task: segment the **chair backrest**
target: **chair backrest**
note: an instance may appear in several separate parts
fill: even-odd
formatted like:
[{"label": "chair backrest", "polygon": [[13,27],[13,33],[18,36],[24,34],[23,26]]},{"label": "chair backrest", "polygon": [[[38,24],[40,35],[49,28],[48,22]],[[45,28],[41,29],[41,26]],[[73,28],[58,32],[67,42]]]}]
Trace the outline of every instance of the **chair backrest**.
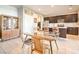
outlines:
[{"label": "chair backrest", "polygon": [[36,35],[32,36],[32,39],[34,43],[34,50],[38,51],[39,53],[43,53],[43,46],[41,41],[41,37]]},{"label": "chair backrest", "polygon": [[44,32],[49,32],[49,28],[48,27],[44,27]]},{"label": "chair backrest", "polygon": [[44,29],[44,35],[48,35],[49,33],[49,29],[50,28],[46,27]]},{"label": "chair backrest", "polygon": [[59,32],[59,28],[55,27],[54,27],[52,31],[55,32]]},{"label": "chair backrest", "polygon": [[59,32],[59,28],[55,27],[53,29],[53,35],[57,40],[58,38],[60,33]]}]

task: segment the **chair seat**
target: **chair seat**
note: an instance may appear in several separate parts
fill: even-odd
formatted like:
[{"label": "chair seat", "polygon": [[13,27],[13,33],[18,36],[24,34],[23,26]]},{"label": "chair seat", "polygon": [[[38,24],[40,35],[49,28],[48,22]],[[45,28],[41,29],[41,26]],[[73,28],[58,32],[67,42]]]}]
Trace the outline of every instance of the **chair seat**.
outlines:
[{"label": "chair seat", "polygon": [[29,45],[32,43],[31,40],[32,39],[27,39],[29,40],[25,40],[24,43],[24,44]]}]

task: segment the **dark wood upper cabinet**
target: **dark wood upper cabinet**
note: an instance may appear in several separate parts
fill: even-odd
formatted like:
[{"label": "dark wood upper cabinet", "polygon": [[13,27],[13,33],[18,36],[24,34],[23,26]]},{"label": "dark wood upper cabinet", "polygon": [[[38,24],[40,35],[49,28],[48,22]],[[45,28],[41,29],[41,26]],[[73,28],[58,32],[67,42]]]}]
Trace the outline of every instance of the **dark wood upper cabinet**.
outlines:
[{"label": "dark wood upper cabinet", "polygon": [[44,21],[49,20],[50,17],[46,17],[45,16]]},{"label": "dark wood upper cabinet", "polygon": [[57,23],[56,17],[46,17],[45,16],[44,21],[48,20],[50,24],[51,23]]},{"label": "dark wood upper cabinet", "polygon": [[49,19],[49,23],[57,23],[57,21],[56,17],[50,17]]},{"label": "dark wood upper cabinet", "polygon": [[57,16],[57,23],[63,23],[65,19],[65,15],[59,15],[61,16]]},{"label": "dark wood upper cabinet", "polygon": [[71,15],[66,15],[66,17],[65,22],[68,23],[77,22],[78,20],[78,15],[76,14],[69,14]]},{"label": "dark wood upper cabinet", "polygon": [[49,20],[49,23],[63,23],[61,22],[67,23],[71,23],[78,22],[78,14],[69,14],[67,15],[62,15],[50,17],[45,17],[44,20]]},{"label": "dark wood upper cabinet", "polygon": [[67,34],[76,35],[78,35],[78,27],[68,27],[67,30]]}]

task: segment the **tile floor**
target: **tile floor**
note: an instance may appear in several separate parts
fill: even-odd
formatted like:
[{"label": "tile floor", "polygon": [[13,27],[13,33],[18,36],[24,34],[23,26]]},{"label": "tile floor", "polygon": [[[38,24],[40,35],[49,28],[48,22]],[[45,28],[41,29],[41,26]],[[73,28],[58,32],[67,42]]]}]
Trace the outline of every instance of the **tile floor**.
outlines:
[{"label": "tile floor", "polygon": [[[15,39],[9,40],[8,41],[0,42],[0,54],[30,54],[30,46],[29,45],[25,45],[23,49],[22,46],[22,40],[19,38]],[[58,52],[54,44],[54,42],[52,42],[53,46],[53,50],[54,54],[78,54],[79,52],[79,40],[75,40],[67,39],[59,38],[57,41],[59,49]]]}]

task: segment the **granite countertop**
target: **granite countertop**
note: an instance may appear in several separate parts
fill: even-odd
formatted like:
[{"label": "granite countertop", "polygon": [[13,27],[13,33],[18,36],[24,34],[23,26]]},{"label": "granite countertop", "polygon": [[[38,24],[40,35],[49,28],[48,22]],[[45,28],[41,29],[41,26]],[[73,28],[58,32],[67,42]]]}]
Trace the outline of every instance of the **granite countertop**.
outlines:
[{"label": "granite countertop", "polygon": [[68,28],[66,27],[57,27],[60,28]]}]

